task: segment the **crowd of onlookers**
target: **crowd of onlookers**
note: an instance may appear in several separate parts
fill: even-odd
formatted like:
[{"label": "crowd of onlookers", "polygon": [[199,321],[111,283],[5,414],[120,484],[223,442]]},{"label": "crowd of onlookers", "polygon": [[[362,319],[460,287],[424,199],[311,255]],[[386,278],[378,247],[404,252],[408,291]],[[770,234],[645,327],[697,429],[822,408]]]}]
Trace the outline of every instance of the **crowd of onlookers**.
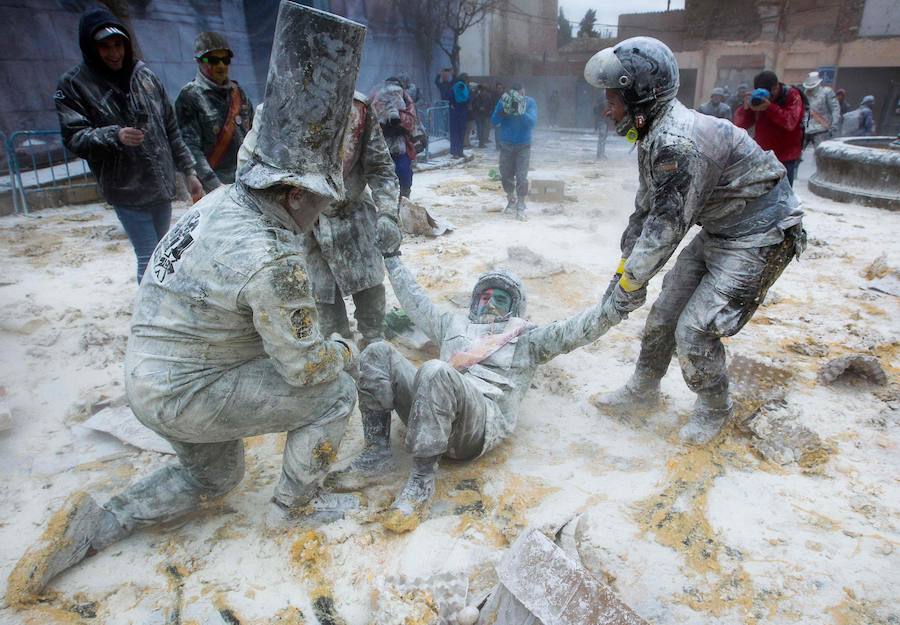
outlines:
[{"label": "crowd of onlookers", "polygon": [[[195,40],[196,77],[182,88],[173,107],[161,81],[144,63],[134,58],[131,36],[123,23],[103,7],[86,11],[79,25],[79,39],[84,61],[61,76],[55,96],[65,146],[88,161],[104,197],[114,208],[135,249],[139,280],[157,243],[169,227],[177,170],[184,174],[189,193],[195,200],[220,186],[234,182],[240,146],[253,125],[255,110],[244,90],[228,74],[234,55],[226,39],[218,33],[202,32]],[[699,112],[726,119],[751,132],[762,147],[773,151],[786,168],[791,184],[804,147],[835,136],[862,136],[874,134],[873,95],[864,96],[856,109],[849,110],[845,91],[824,85],[821,75],[813,71],[801,86],[783,85],[773,71],[763,71],[754,78],[752,91],[743,83],[733,95],[725,87],[716,87]],[[434,78],[440,100],[448,102],[450,155],[455,158],[464,158],[463,147],[487,147],[492,138],[499,153],[500,176],[508,198],[507,210],[524,220],[531,133],[537,121],[537,105],[520,84],[480,83],[446,68]],[[392,156],[403,196],[409,196],[416,154],[427,145],[428,135],[416,109],[421,105],[419,88],[403,74],[386,80],[370,94]],[[608,124],[602,93],[594,109],[598,159],[604,157]],[[549,125],[557,125],[561,98],[556,89],[546,99]]]},{"label": "crowd of onlookers", "polygon": [[[135,58],[132,37],[124,23],[103,7],[86,10],[79,23],[79,41],[84,61],[66,72],[60,79],[54,96],[64,143],[75,154],[87,160],[105,200],[112,205],[135,250],[139,282],[157,243],[169,229],[176,190],[176,170],[184,175],[188,192],[195,201],[218,187],[235,182],[240,147],[252,129],[257,112],[243,88],[228,76],[234,53],[225,37],[212,31],[198,34],[193,48],[198,74],[180,90],[173,106],[162,82],[146,64]],[[470,82],[465,74],[456,76],[447,68],[434,80],[441,98],[449,103],[450,155],[461,158],[472,134],[479,148],[488,145],[493,129],[504,187],[510,197],[508,208],[524,219],[527,168],[532,130],[537,118],[536,104],[518,84],[508,89],[500,82],[490,85]],[[399,180],[401,196],[409,196],[416,155],[427,146],[428,136],[417,110],[421,106],[419,88],[402,74],[386,79],[369,94],[372,110],[378,119]]]},{"label": "crowd of onlookers", "polygon": [[773,71],[767,70],[755,75],[752,92],[744,86],[740,104],[734,109],[732,119],[737,126],[747,129],[764,149],[772,150],[788,171],[788,180],[792,183],[804,148],[810,145],[815,146],[827,139],[844,136],[865,136],[874,134],[873,108],[874,96],[865,96],[857,109],[850,111],[842,108],[842,101],[846,107],[846,93],[839,89],[841,96],[825,83],[819,72],[810,72],[802,85],[785,85]]}]

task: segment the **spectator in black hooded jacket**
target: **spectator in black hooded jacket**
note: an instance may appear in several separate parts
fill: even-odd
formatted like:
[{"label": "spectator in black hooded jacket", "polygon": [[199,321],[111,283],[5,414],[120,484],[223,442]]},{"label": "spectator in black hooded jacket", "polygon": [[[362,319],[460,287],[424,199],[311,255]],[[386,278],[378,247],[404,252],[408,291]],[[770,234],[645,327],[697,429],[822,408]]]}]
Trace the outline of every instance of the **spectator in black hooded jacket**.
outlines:
[{"label": "spectator in black hooded jacket", "polygon": [[65,73],[60,79],[55,98],[64,144],[73,152],[86,160],[97,179],[105,200],[113,206],[135,249],[138,282],[156,245],[169,228],[171,217],[171,203],[175,196],[175,168],[186,176],[189,193],[196,199],[203,195],[202,185],[196,175],[195,162],[180,135],[172,106],[160,79],[142,62],[134,59],[130,35],[122,22],[103,7],[84,12],[79,23],[79,41],[84,61]]}]

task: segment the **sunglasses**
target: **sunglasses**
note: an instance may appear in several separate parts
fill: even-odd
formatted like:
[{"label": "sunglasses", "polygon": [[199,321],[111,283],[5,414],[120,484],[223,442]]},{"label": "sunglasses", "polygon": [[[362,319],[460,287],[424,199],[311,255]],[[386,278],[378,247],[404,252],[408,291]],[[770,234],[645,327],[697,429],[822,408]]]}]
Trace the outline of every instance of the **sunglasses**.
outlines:
[{"label": "sunglasses", "polygon": [[204,56],[200,58],[201,62],[211,65],[216,65],[221,63],[227,66],[231,64],[231,57],[229,56],[224,57],[216,56]]}]

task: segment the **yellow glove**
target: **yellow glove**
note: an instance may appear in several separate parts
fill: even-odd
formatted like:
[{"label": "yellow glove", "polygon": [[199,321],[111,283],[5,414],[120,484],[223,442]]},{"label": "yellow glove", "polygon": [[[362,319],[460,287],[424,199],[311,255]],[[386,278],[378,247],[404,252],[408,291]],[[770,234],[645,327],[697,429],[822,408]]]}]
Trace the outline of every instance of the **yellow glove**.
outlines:
[{"label": "yellow glove", "polygon": [[626,258],[622,257],[624,258],[621,258],[617,267],[615,273],[619,275],[623,275],[625,270],[625,266]]},{"label": "yellow glove", "polygon": [[630,293],[641,289],[644,285],[636,281],[632,278],[626,273],[623,273],[618,283],[625,292]]}]

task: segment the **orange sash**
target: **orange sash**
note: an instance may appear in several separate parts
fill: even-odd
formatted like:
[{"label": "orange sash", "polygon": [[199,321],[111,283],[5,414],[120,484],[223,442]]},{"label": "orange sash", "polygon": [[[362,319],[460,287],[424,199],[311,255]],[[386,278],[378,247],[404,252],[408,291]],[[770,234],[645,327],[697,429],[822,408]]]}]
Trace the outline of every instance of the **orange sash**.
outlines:
[{"label": "orange sash", "polygon": [[232,87],[228,112],[224,123],[217,137],[216,143],[207,155],[207,160],[212,170],[217,168],[229,147],[235,131],[235,122],[241,103],[241,99],[238,87],[235,83],[232,83]]},{"label": "orange sash", "polygon": [[472,366],[485,360],[508,343],[534,326],[520,319],[513,319],[504,333],[482,336],[466,350],[459,351],[453,354],[448,361],[450,365],[459,371],[464,371]]}]

